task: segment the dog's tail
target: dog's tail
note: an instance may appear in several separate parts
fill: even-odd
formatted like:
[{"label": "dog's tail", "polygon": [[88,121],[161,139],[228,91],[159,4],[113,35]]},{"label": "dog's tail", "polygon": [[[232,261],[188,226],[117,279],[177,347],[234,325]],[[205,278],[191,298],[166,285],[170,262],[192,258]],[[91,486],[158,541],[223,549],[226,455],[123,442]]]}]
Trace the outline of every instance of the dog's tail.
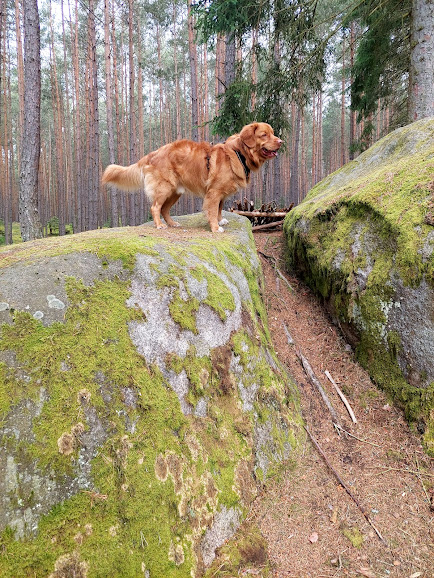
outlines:
[{"label": "dog's tail", "polygon": [[125,167],[113,164],[108,166],[105,170],[102,177],[102,184],[111,184],[122,190],[129,191],[135,191],[144,187],[144,174],[136,162],[135,164]]}]

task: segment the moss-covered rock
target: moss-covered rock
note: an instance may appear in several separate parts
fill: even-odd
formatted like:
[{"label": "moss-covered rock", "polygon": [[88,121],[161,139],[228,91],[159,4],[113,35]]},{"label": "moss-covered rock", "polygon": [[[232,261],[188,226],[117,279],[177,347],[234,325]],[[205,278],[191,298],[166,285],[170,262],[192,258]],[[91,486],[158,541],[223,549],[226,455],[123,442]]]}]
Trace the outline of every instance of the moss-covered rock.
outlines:
[{"label": "moss-covered rock", "polygon": [[181,218],[183,230],[160,232],[148,227],[94,231],[60,239],[40,240],[0,251],[0,437],[0,572],[2,576],[158,577],[200,576],[213,561],[216,549],[237,531],[260,484],[294,454],[300,422],[294,390],[271,348],[261,290],[261,272],[247,220],[232,216],[226,234],[219,236],[191,228],[197,218]]},{"label": "moss-covered rock", "polygon": [[356,349],[358,359],[369,371],[374,381],[385,390],[404,408],[407,418],[423,432],[427,450],[434,452],[434,148],[434,119],[426,119],[392,132],[355,160],[322,181],[312,190],[304,201],[289,214],[285,222],[288,266],[299,272],[307,282],[324,300],[332,314]]}]

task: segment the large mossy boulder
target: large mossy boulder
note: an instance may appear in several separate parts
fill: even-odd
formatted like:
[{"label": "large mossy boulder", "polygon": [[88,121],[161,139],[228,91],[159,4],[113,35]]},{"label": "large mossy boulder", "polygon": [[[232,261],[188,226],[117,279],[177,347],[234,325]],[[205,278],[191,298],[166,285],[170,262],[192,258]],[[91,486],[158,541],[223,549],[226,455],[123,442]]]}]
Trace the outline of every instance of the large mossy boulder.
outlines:
[{"label": "large mossy boulder", "polygon": [[272,349],[261,292],[261,270],[247,220],[233,216],[226,234],[217,236],[203,230],[203,217],[182,218],[182,229],[160,233],[149,227],[102,230],[4,248],[0,252],[0,553],[0,575],[6,577],[165,577],[201,576],[214,560],[216,549],[237,531],[260,485],[289,459],[296,448],[300,423],[295,394]]},{"label": "large mossy boulder", "polygon": [[299,272],[307,282],[323,299],[332,315],[355,348],[358,359],[369,371],[373,380],[404,408],[407,417],[423,433],[427,449],[434,453],[434,144],[434,119],[426,119],[397,130],[385,137],[356,159],[322,181],[313,188],[305,200],[289,214],[285,222],[288,266]]}]

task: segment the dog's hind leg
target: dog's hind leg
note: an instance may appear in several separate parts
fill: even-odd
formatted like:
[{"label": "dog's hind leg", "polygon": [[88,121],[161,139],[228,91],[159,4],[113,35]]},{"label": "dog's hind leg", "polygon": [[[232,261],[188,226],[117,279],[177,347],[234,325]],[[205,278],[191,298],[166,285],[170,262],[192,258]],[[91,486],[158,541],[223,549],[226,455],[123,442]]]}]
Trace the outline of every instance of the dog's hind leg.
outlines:
[{"label": "dog's hind leg", "polygon": [[[163,178],[160,172],[152,167],[149,167],[146,172],[145,179],[145,188],[147,196],[152,202],[150,211],[155,225],[157,229],[167,228],[170,223],[171,219],[168,213],[171,206],[179,197],[174,185],[167,180]],[[161,222],[161,213],[166,220],[167,225]],[[168,216],[168,221],[166,218]]]},{"label": "dog's hind leg", "polygon": [[151,214],[156,228],[159,229],[167,228],[167,225],[163,223],[162,222],[160,217],[161,211],[163,205],[159,199],[160,198],[156,198],[150,208]]},{"label": "dog's hind leg", "polygon": [[161,214],[169,227],[178,227],[181,225],[172,219],[169,212],[171,207],[178,201],[182,194],[175,192],[173,192],[171,196],[165,200],[161,208]]}]

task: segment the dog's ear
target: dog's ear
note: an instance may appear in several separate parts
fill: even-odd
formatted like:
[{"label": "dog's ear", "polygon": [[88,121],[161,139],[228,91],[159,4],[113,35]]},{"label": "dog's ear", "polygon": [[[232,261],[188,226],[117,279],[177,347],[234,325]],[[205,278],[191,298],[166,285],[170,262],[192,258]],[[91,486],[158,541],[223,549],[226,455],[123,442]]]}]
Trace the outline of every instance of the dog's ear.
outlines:
[{"label": "dog's ear", "polygon": [[256,142],[255,136],[255,132],[258,126],[258,123],[254,123],[247,125],[242,129],[240,133],[240,137],[244,144],[248,147],[252,148],[255,146]]}]

